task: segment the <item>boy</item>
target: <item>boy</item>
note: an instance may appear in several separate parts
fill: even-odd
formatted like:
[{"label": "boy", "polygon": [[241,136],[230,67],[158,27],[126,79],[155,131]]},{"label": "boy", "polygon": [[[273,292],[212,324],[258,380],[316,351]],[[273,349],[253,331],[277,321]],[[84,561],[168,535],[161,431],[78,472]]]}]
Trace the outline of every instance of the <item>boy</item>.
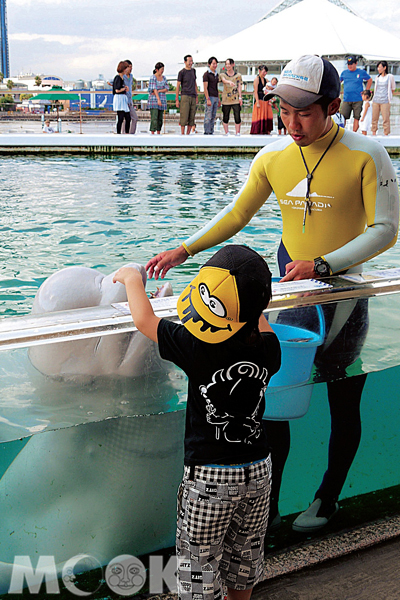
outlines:
[{"label": "boy", "polygon": [[121,268],[113,279],[125,284],[130,307],[136,327],[145,335],[159,344],[161,357],[173,362],[185,371],[189,379],[185,439],[185,464],[183,480],[178,491],[177,555],[178,561],[178,588],[181,599],[223,599],[222,585],[227,585],[229,600],[248,600],[262,573],[264,538],[268,519],[271,460],[262,421],[265,405],[264,393],[270,378],[280,368],[280,349],[278,340],[262,313],[271,298],[271,275],[266,262],[255,252],[246,246],[228,245],[217,252],[200,270],[178,299],[177,308],[182,325],[155,316],[144,290],[141,275],[133,268]]}]

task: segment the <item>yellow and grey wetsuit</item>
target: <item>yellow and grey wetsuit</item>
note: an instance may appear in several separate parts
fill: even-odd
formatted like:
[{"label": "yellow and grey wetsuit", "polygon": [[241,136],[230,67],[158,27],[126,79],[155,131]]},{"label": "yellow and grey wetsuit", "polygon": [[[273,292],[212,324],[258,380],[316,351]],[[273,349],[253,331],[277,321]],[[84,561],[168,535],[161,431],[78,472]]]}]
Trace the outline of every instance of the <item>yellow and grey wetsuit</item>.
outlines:
[{"label": "yellow and grey wetsuit", "polygon": [[[310,196],[312,203],[311,214],[307,216],[303,233],[303,220],[306,190],[306,169],[298,146],[288,137],[267,146],[259,152],[253,160],[248,178],[232,202],[202,229],[189,238],[183,245],[191,255],[225,241],[244,227],[274,190],[281,210],[283,224],[282,241],[292,260],[311,260],[322,255],[327,260],[333,272],[337,273],[360,264],[383,252],[396,243],[399,220],[399,193],[394,170],[386,150],[376,141],[340,128],[335,140],[316,170],[311,181]],[[309,146],[302,149],[310,173],[335,135],[338,127],[334,123],[331,130],[324,136]]]}]

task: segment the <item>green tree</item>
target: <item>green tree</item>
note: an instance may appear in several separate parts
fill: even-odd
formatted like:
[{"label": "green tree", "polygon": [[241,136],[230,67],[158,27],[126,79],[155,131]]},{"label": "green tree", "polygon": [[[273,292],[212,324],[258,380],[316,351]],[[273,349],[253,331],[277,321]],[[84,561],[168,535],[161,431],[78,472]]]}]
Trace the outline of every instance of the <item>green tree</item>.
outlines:
[{"label": "green tree", "polygon": [[11,90],[12,90],[12,89],[14,85],[13,81],[9,79],[7,82],[7,84],[6,84],[8,89]]},{"label": "green tree", "polygon": [[34,85],[38,87],[41,85],[42,81],[41,77],[38,74],[35,78],[35,83]]},{"label": "green tree", "polygon": [[0,73],[0,84],[3,83],[4,77],[4,75],[1,71]]},{"label": "green tree", "polygon": [[0,110],[2,111],[6,111],[13,110],[14,108],[14,101],[13,97],[9,94],[6,94],[0,98]]},{"label": "green tree", "polygon": [[132,90],[135,91],[137,87],[137,81],[133,76],[132,85]]},{"label": "green tree", "polygon": [[176,91],[176,87],[174,86],[173,85],[173,84],[169,82],[168,84],[169,90],[170,91]]},{"label": "green tree", "polygon": [[23,100],[27,100],[33,97],[33,94],[28,94],[29,93],[25,94],[21,94],[20,99]]}]

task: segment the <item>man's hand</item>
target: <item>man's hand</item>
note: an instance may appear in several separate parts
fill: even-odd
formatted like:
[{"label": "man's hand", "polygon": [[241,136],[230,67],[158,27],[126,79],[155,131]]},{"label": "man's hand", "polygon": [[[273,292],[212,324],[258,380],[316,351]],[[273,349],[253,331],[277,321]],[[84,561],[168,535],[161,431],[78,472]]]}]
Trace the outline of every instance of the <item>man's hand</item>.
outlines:
[{"label": "man's hand", "polygon": [[149,279],[153,277],[157,280],[161,276],[162,280],[168,271],[172,268],[185,262],[189,255],[183,246],[168,251],[162,252],[153,258],[147,263],[145,267],[148,272]]},{"label": "man's hand", "polygon": [[207,105],[210,106],[211,106],[211,102],[210,98],[207,98]]},{"label": "man's hand", "polygon": [[283,282],[315,278],[316,274],[314,270],[314,261],[305,261],[297,260],[286,264],[285,269],[287,274],[279,281]]},{"label": "man's hand", "polygon": [[180,104],[178,99],[176,99],[176,107],[179,108]]}]

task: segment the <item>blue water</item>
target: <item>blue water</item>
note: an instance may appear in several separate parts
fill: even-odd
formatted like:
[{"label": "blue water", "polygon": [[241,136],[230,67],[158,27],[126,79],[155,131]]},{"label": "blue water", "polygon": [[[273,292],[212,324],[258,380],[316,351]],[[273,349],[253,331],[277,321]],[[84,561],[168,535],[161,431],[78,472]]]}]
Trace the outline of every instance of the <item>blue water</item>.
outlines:
[{"label": "blue water", "polygon": [[[143,263],[160,251],[177,246],[225,206],[245,181],[251,162],[249,158],[226,157],[198,158],[136,158],[20,157],[0,157],[0,209],[1,213],[0,276],[0,315],[21,315],[30,312],[33,299],[40,284],[55,271],[71,265],[94,267],[107,274],[127,262],[135,261]],[[235,237],[236,243],[246,243],[262,253],[270,263],[274,262],[281,231],[280,212],[275,198],[271,196],[246,228]],[[167,274],[178,293],[213,251],[209,250]],[[370,262],[370,266],[390,267],[399,265],[400,245]],[[400,160],[392,162],[399,174]]]},{"label": "blue water", "polygon": [[[87,550],[103,561],[122,553],[143,553],[173,543],[176,486],[181,473],[186,381],[177,369],[132,380],[57,381],[43,376],[30,365],[26,349],[0,353],[0,506],[0,549],[8,549],[1,559],[12,561],[14,554],[55,554],[60,561]],[[175,247],[224,207],[245,181],[250,165],[249,158],[120,158],[0,157],[1,212],[2,220],[0,314],[4,317],[28,314],[38,287],[52,273],[71,264],[93,267],[107,274],[127,262],[144,262],[163,249]],[[362,401],[363,441],[343,491],[343,498],[398,484],[400,405],[398,394],[400,344],[398,295],[370,300],[371,330],[360,361],[369,374]],[[307,416],[292,423],[292,448],[284,475],[280,508],[283,515],[307,508],[325,468],[330,427],[325,384],[316,384]],[[272,196],[234,241],[252,246],[272,263],[280,240],[281,222],[276,199]],[[213,250],[208,251],[167,274],[178,294]],[[400,244],[368,264],[370,268],[399,266]],[[399,175],[399,160],[392,162]],[[155,289],[155,282],[149,282],[148,289]]]}]

